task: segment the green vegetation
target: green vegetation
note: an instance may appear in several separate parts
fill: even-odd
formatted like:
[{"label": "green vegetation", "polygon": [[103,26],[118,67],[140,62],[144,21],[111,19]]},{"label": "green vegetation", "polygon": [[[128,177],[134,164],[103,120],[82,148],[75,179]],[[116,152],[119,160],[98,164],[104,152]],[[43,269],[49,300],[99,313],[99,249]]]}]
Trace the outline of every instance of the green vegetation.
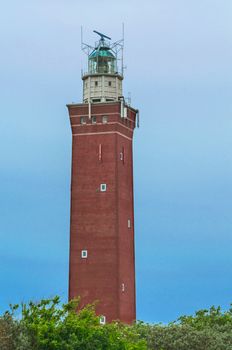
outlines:
[{"label": "green vegetation", "polygon": [[[14,306],[0,318],[0,350],[93,350],[128,350],[147,349],[145,340],[141,339],[133,328],[119,323],[113,323],[102,326],[99,322],[99,317],[96,316],[93,305],[89,305],[77,312],[78,304],[78,300],[71,301],[67,304],[61,305],[58,296],[50,300],[42,300],[38,303],[30,302],[28,305]],[[20,311],[18,319],[15,314]]]},{"label": "green vegetation", "polygon": [[33,303],[11,306],[9,311],[5,312],[0,318],[0,350],[80,350],[144,350],[148,349],[157,350],[232,350],[232,308],[225,312],[218,308],[213,307],[209,310],[203,310],[199,311],[193,316],[183,316],[178,321],[165,325],[160,324],[152,325],[141,323],[137,323],[131,326],[124,325],[117,322],[110,324],[100,325],[99,318],[95,313],[94,305],[88,305],[83,309],[76,312],[78,305],[78,299],[67,304],[61,305],[59,298],[56,297],[50,300],[42,300],[38,303]]},{"label": "green vegetation", "polygon": [[232,309],[223,313],[220,308],[211,307],[210,310],[201,310],[196,312],[194,316],[181,316],[178,321],[165,325],[146,325],[142,323],[136,326],[137,332],[141,334],[142,338],[146,339],[148,345],[148,349],[159,350],[232,350]]}]

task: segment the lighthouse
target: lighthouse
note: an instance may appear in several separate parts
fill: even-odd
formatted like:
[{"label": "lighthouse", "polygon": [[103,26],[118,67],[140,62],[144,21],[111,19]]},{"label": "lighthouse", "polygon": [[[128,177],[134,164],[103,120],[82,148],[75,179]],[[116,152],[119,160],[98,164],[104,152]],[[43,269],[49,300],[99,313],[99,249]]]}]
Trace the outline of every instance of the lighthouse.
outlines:
[{"label": "lighthouse", "polygon": [[123,39],[113,43],[109,37],[96,31],[98,39],[94,46],[87,45],[82,43],[83,50],[87,53],[87,71],[82,73],[83,89],[83,99],[81,103],[67,105],[70,119],[72,134],[71,206],[70,233],[69,282],[69,300],[80,296],[80,307],[96,301],[96,310],[102,324],[116,320],[130,324],[136,319],[135,280],[134,220],[133,181],[133,134],[138,118],[138,110],[134,109],[125,99],[123,95]]}]

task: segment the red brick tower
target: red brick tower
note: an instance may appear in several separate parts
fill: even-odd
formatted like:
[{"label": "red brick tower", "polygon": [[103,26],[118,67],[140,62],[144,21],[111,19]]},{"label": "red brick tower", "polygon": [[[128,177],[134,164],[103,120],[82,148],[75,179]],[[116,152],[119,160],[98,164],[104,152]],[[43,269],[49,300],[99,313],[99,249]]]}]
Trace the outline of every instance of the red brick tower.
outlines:
[{"label": "red brick tower", "polygon": [[[122,95],[122,87],[123,73],[118,73],[117,64],[118,47],[105,40],[109,38],[99,33],[100,39],[88,54],[88,73],[83,75],[83,103],[68,105],[72,132],[72,166],[71,201],[70,256],[69,285],[69,299],[79,296],[81,297],[81,306],[98,300],[97,313],[102,316],[100,319],[102,323],[118,320],[127,323],[133,322],[136,318],[135,303],[135,268],[134,243],[133,174],[132,141],[136,120],[137,110],[126,104]],[[123,42],[119,42],[120,48]]]}]

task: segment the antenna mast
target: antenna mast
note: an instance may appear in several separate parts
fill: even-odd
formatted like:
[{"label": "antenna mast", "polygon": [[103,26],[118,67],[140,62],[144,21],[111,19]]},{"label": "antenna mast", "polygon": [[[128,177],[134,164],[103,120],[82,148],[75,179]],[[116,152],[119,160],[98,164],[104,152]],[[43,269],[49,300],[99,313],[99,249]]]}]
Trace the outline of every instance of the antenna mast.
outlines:
[{"label": "antenna mast", "polygon": [[94,49],[95,48],[90,45],[83,42],[83,28],[81,25],[81,48],[84,53],[88,55],[90,54],[90,52],[94,50]]}]

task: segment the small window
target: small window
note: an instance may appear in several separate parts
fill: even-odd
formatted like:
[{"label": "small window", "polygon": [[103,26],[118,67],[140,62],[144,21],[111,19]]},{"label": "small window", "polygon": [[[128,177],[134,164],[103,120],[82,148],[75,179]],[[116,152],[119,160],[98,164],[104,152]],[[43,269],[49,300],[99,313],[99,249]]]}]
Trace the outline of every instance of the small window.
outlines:
[{"label": "small window", "polygon": [[131,221],[132,220],[128,219],[128,228],[131,228]]},{"label": "small window", "polygon": [[102,123],[104,124],[108,122],[108,117],[107,116],[103,116],[102,119]]},{"label": "small window", "polygon": [[100,324],[104,325],[106,322],[106,317],[102,315],[101,315],[99,319]]},{"label": "small window", "polygon": [[127,107],[124,107],[124,112],[123,110],[124,116],[124,118],[127,118]]},{"label": "small window", "polygon": [[81,125],[82,124],[86,124],[86,118],[85,117],[81,117],[80,120]]},{"label": "small window", "polygon": [[88,254],[87,250],[82,250],[81,253],[81,258],[86,259],[88,255]]},{"label": "small window", "polygon": [[92,116],[91,120],[92,122],[92,124],[96,124],[97,120],[96,116]]},{"label": "small window", "polygon": [[124,160],[123,153],[124,152],[120,152],[120,160],[123,161]]},{"label": "small window", "polygon": [[110,82],[109,80],[108,85],[111,86],[112,84],[111,80]]},{"label": "small window", "polygon": [[125,290],[125,285],[126,284],[122,283],[121,288],[122,288],[122,292],[126,291]]},{"label": "small window", "polygon": [[107,185],[105,184],[101,184],[100,186],[100,190],[101,192],[105,192],[106,191]]},{"label": "small window", "polygon": [[103,160],[102,159],[102,146],[103,145],[99,144],[98,157],[99,161]]},{"label": "small window", "polygon": [[97,87],[98,86],[98,82],[96,80],[95,82],[95,86]]}]

